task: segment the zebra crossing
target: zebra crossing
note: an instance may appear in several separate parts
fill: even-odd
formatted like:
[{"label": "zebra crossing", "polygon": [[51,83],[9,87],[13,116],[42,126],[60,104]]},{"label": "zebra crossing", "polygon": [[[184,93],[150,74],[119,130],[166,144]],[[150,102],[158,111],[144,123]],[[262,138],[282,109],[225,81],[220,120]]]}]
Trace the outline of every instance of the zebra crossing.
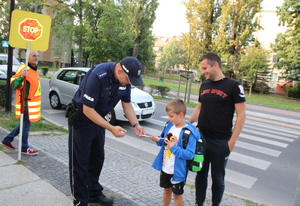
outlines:
[{"label": "zebra crossing", "polygon": [[[270,123],[273,119],[278,119],[278,116],[272,115],[267,122],[262,118],[260,122],[255,119],[247,119],[245,125],[236,145],[236,149],[230,154],[229,161],[238,164],[242,167],[245,166],[262,171],[266,171],[272,164],[272,160],[279,157],[285,149],[299,137],[299,129],[286,126],[293,120],[287,119],[283,119],[287,125],[277,124],[275,121]],[[119,142],[136,148],[153,155],[157,155],[159,149],[154,142],[127,135],[125,138],[116,138],[108,132],[107,137]],[[249,189],[255,184],[258,178],[251,174],[234,170],[227,166],[226,173],[226,181],[244,188]],[[161,132],[167,120],[167,116],[159,116],[166,120],[164,121],[154,118],[142,125],[148,135],[159,135]],[[185,119],[189,119],[188,115]],[[124,128],[129,130],[129,128]]]}]

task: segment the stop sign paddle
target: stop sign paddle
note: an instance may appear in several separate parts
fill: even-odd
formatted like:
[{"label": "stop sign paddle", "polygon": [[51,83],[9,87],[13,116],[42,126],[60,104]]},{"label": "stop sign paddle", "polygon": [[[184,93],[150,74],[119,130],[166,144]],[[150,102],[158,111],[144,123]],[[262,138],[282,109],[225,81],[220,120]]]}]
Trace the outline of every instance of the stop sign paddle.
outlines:
[{"label": "stop sign paddle", "polygon": [[50,16],[36,13],[19,10],[14,10],[12,13],[12,17],[10,33],[9,38],[9,44],[13,47],[21,48],[26,49],[28,48],[28,44],[30,44],[30,50],[45,51],[48,49],[49,41],[50,34],[51,20]]}]

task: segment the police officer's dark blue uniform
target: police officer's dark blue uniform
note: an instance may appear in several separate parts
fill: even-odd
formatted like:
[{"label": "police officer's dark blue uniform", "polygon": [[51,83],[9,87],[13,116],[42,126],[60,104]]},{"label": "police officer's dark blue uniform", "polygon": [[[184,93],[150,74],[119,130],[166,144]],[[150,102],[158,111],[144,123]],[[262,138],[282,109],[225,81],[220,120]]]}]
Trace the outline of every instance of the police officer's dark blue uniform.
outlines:
[{"label": "police officer's dark blue uniform", "polygon": [[[74,199],[74,205],[86,205],[90,202],[95,202],[106,203],[109,205],[113,203],[112,199],[105,196],[102,192],[103,188],[98,181],[103,166],[104,158],[105,128],[98,125],[84,115],[82,115],[78,121],[73,126],[69,124],[69,163],[71,188]],[[127,103],[130,103],[131,84],[122,85],[115,76],[115,68],[117,63],[111,62],[96,65],[89,70],[79,87],[72,101],[76,108],[82,110],[83,105],[94,109],[103,119],[107,113],[111,111],[120,100]],[[137,61],[140,63],[137,59],[128,59],[124,72],[129,67],[130,70],[130,60]]]}]

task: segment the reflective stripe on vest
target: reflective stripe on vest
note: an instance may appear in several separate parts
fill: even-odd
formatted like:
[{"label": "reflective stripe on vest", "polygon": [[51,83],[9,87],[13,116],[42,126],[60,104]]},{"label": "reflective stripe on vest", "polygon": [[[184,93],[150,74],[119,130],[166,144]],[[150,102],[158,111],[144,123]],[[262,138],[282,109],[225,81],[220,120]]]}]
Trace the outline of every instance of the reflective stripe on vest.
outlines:
[{"label": "reflective stripe on vest", "polygon": [[[39,120],[41,115],[40,116],[41,104],[41,85],[39,79],[39,77],[38,72],[32,69],[29,69],[28,73],[28,77],[26,79],[30,84],[30,86],[28,96],[29,99],[27,101],[29,120],[32,122],[35,122]],[[21,91],[22,86],[17,89],[16,90],[16,109],[15,114],[17,118],[20,118],[21,112],[21,97],[20,99]],[[22,71],[25,67],[23,63],[18,69],[16,73],[11,79],[11,83],[12,85],[13,80],[20,76]],[[21,84],[24,85],[24,84],[25,83]]]}]

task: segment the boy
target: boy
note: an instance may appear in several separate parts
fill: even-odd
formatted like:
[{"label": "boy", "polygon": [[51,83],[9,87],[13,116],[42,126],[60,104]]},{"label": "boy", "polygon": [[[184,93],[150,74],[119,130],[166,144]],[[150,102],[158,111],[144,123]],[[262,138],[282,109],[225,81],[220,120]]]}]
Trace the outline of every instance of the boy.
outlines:
[{"label": "boy", "polygon": [[[200,134],[196,127],[190,123],[185,120],[186,106],[184,102],[178,98],[174,98],[166,107],[166,114],[167,112],[169,123],[168,121],[162,133],[161,137],[155,136],[151,136],[150,139],[156,142],[158,146],[161,146],[160,152],[155,159],[152,165],[152,167],[161,172],[160,177],[160,187],[164,187],[163,200],[163,205],[167,206],[171,203],[171,198],[172,192],[174,197],[174,206],[183,206],[183,200],[182,196],[188,170],[186,164],[187,160],[193,159],[195,150],[196,143],[200,138]],[[185,150],[183,147],[182,138],[184,132],[186,128],[190,131],[189,140]]]}]

